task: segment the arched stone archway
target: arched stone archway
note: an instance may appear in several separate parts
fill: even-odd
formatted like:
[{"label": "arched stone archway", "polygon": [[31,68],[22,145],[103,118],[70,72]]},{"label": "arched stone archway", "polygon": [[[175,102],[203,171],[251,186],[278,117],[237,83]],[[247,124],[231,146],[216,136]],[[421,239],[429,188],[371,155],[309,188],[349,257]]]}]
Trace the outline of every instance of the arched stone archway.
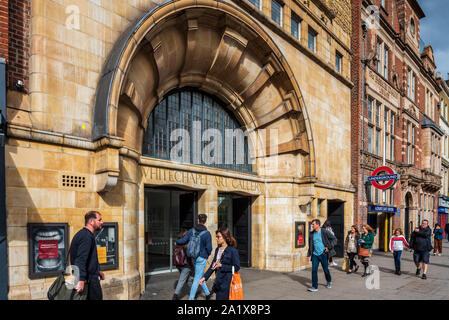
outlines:
[{"label": "arched stone archway", "polygon": [[[306,108],[300,90],[291,70],[277,46],[258,24],[245,12],[231,4],[201,0],[194,2],[181,0],[157,6],[124,32],[113,49],[103,71],[97,91],[94,109],[93,139],[102,147],[97,156],[118,158],[120,147],[137,156],[141,154],[142,139],[148,118],[155,105],[172,89],[187,87],[195,87],[216,96],[225,103],[247,130],[257,133],[259,129],[279,129],[278,154],[286,154],[287,167],[296,172],[293,177],[315,177],[315,158],[312,134]],[[115,184],[120,171],[117,161],[105,161],[114,164],[97,172],[97,191],[111,190]],[[269,156],[269,141],[263,154]]]}]

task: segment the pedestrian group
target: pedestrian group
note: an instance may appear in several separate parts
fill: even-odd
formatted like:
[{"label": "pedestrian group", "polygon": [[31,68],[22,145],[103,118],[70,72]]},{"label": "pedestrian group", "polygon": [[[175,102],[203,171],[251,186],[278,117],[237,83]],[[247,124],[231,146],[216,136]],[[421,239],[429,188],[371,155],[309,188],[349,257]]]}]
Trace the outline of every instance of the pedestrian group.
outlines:
[{"label": "pedestrian group", "polygon": [[[190,288],[189,300],[194,300],[197,296],[198,286],[202,289],[207,301],[215,294],[217,300],[229,300],[230,296],[236,299],[243,299],[243,294],[239,272],[240,268],[240,262],[236,239],[232,235],[230,230],[224,226],[215,231],[217,245],[212,262],[205,273],[208,258],[212,252],[212,237],[205,225],[208,217],[204,214],[198,214],[197,226],[188,230],[184,225],[175,243],[175,248],[173,254],[173,264],[177,267],[180,274],[172,300],[178,300],[183,286],[187,283]],[[69,251],[72,264],[80,270],[79,281],[75,289],[76,293],[81,294],[86,291],[85,297],[89,300],[102,300],[103,296],[100,281],[105,279],[105,275],[100,271],[94,235],[103,225],[101,214],[95,211],[90,211],[85,216],[85,227],[74,236]],[[445,232],[449,242],[449,223],[445,224],[444,231],[438,223],[432,232],[428,220],[424,219],[419,227],[415,228],[410,237],[410,244],[399,227],[395,229],[389,243],[389,249],[394,257],[395,274],[401,275],[401,256],[405,247],[413,251],[413,259],[416,266],[416,275],[426,280],[430,257],[430,253],[433,248],[433,255],[442,256],[442,243]],[[328,267],[337,265],[333,260],[336,254],[337,239],[331,225],[330,221],[326,221],[322,227],[320,220],[314,219],[311,224],[312,229],[309,235],[309,246],[307,255],[312,263],[312,285],[307,291],[314,292],[318,291],[318,270],[320,263],[324,272],[328,289],[332,289],[332,278]],[[369,263],[372,255],[375,232],[371,226],[363,224],[361,234],[356,225],[351,226],[344,243],[344,258],[348,263],[347,274],[357,273],[359,266],[356,261],[357,256],[364,267],[363,277],[369,276]],[[207,285],[207,281],[215,272],[215,281],[210,291]]]}]

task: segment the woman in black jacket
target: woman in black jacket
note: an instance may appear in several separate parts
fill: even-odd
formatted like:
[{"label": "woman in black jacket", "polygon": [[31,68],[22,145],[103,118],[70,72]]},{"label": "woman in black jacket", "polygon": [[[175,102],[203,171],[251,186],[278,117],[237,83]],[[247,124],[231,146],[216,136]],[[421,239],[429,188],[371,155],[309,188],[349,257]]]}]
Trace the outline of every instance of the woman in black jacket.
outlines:
[{"label": "woman in black jacket", "polygon": [[237,244],[236,240],[232,236],[228,228],[220,228],[216,232],[217,242],[218,246],[215,251],[215,255],[212,263],[202,279],[200,281],[200,285],[209,279],[213,272],[216,272],[216,278],[212,290],[216,295],[216,300],[229,300],[229,294],[232,277],[233,266],[236,273],[240,270],[240,263],[238,251],[236,248]]}]

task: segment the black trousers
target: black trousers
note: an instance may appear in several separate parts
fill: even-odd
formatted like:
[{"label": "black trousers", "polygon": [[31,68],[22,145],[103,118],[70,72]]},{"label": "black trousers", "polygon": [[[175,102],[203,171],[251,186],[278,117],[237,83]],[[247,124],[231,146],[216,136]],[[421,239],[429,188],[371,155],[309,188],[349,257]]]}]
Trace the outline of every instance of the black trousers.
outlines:
[{"label": "black trousers", "polygon": [[349,253],[348,251],[348,254],[350,265],[349,267],[352,271],[354,267],[358,265],[357,264],[355,261],[355,255],[356,257],[357,253]]},{"label": "black trousers", "polygon": [[92,279],[88,281],[88,293],[87,300],[103,300],[103,295],[102,290],[99,279]]}]

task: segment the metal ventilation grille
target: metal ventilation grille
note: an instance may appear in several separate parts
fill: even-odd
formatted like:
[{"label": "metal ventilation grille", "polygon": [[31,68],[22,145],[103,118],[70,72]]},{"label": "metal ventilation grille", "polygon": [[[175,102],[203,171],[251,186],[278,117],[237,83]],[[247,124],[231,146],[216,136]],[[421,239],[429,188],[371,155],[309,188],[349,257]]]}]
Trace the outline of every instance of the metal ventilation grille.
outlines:
[{"label": "metal ventilation grille", "polygon": [[63,187],[74,188],[86,188],[86,177],[81,176],[69,175],[62,175],[62,185]]}]

